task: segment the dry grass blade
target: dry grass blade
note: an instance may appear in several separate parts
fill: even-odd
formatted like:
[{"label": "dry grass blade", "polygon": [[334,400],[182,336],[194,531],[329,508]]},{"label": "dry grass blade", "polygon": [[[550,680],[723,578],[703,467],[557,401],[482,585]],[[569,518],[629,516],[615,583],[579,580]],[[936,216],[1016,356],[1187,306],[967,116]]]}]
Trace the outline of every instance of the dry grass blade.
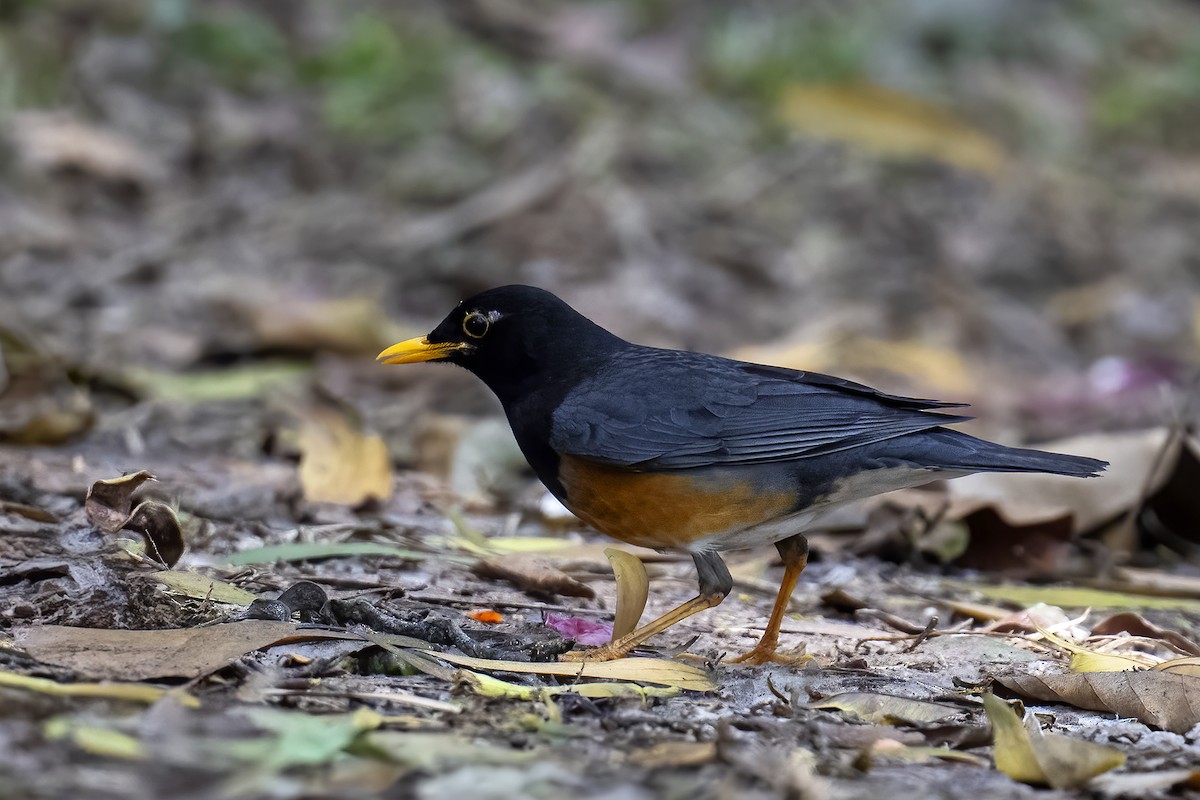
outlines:
[{"label": "dry grass blade", "polygon": [[648,599],[649,579],[643,562],[635,555],[616,548],[606,548],[604,552],[613,570],[617,591],[617,600],[616,613],[613,626],[613,640],[618,639],[634,630],[642,616]]}]

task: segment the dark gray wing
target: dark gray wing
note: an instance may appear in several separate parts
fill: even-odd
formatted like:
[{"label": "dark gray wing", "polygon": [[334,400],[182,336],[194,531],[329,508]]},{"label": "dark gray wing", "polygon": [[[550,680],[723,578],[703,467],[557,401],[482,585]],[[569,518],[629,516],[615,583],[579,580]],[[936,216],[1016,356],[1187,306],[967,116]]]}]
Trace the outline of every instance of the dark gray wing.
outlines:
[{"label": "dark gray wing", "polygon": [[724,464],[770,463],[824,455],[969,419],[965,417],[931,413],[927,410],[958,405],[885,394],[865,386],[829,376],[750,364],[711,356],[635,347],[573,388],[553,414],[550,444],[556,452],[639,469],[681,469]]}]

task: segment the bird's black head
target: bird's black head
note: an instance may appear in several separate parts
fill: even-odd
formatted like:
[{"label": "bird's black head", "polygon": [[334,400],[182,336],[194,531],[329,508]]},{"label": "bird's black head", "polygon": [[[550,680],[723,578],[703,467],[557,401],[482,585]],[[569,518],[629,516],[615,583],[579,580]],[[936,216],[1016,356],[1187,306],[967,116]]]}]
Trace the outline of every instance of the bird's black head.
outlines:
[{"label": "bird's black head", "polygon": [[528,389],[529,381],[561,381],[586,373],[597,358],[605,357],[626,343],[596,325],[549,292],[529,286],[511,285],[488,290],[463,301],[428,335],[396,344],[381,353],[377,359],[384,364],[400,364],[427,361],[446,361],[466,368],[480,378],[505,402]]}]

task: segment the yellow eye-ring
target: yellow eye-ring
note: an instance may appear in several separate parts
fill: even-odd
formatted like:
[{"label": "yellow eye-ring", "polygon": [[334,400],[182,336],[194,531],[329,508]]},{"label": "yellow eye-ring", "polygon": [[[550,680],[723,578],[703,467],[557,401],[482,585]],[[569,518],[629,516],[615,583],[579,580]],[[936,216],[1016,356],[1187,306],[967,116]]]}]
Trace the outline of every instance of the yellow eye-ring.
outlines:
[{"label": "yellow eye-ring", "polygon": [[471,312],[463,319],[462,326],[463,332],[468,336],[472,338],[479,339],[485,336],[490,327],[490,323],[487,317],[477,312]]}]

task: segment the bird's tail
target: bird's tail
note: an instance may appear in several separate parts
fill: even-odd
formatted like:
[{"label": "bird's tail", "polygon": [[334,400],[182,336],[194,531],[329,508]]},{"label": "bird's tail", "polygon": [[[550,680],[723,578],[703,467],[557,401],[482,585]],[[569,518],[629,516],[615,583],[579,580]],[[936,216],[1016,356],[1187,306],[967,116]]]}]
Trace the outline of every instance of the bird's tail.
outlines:
[{"label": "bird's tail", "polygon": [[1054,453],[1031,449],[1010,447],[981,439],[950,429],[940,428],[925,432],[918,459],[927,466],[948,470],[964,470],[972,472],[1038,472],[1077,477],[1095,477],[1107,468],[1108,462],[1088,457]]}]

